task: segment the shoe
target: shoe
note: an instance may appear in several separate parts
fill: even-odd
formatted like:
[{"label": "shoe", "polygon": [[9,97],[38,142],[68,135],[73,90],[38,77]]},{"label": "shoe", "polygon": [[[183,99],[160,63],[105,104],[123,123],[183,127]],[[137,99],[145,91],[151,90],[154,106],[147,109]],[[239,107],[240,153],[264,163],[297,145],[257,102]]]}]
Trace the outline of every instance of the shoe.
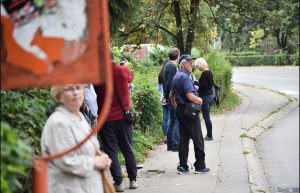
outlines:
[{"label": "shoe", "polygon": [[116,184],[114,184],[115,191],[118,192],[124,192],[125,189],[124,184],[125,183],[122,183],[118,185]]},{"label": "shoe", "polygon": [[207,136],[203,139],[206,141],[212,141],[213,139],[213,137],[209,137]]},{"label": "shoe", "polygon": [[143,167],[144,166],[140,163],[137,163],[137,169],[142,169]]},{"label": "shoe", "polygon": [[130,181],[130,189],[137,189],[139,187],[138,183],[134,180],[132,181]]},{"label": "shoe", "polygon": [[194,173],[196,174],[200,174],[209,172],[211,170],[208,168],[205,168],[201,169],[195,169]]},{"label": "shoe", "polygon": [[167,147],[167,151],[173,151],[173,148]]},{"label": "shoe", "polygon": [[178,152],[179,150],[179,148],[173,148],[172,151],[174,152]]},{"label": "shoe", "polygon": [[188,173],[189,171],[189,169],[187,168],[185,168],[181,166],[180,165],[177,169],[177,173],[179,174]]}]

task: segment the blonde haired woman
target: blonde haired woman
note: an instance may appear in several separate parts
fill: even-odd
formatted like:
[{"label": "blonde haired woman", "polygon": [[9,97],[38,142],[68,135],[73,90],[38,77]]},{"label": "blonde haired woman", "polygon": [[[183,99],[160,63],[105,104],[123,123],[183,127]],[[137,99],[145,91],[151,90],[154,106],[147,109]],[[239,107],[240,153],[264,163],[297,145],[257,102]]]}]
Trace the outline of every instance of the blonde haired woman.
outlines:
[{"label": "blonde haired woman", "polygon": [[[95,154],[98,148],[99,150],[99,143],[96,137],[93,137],[74,151],[59,158],[48,162],[48,193],[103,193],[104,191],[100,172],[97,170],[109,169],[112,160],[105,154],[100,156]],[[56,101],[60,104],[52,115],[48,119],[43,130],[41,142],[42,154],[46,156],[47,155],[58,153],[74,146],[86,137],[90,132],[91,128],[86,120],[79,110],[84,100],[84,88],[82,84],[67,84],[69,85],[57,86],[53,86],[51,89],[51,93],[55,101]]]},{"label": "blonde haired woman", "polygon": [[212,88],[214,83],[213,76],[212,72],[208,69],[208,65],[205,59],[203,58],[199,58],[195,60],[194,64],[197,69],[201,72],[201,75],[198,81],[194,83],[199,87],[198,92],[200,97],[202,98],[203,102],[201,109],[202,111],[202,115],[205,122],[207,132],[207,136],[203,140],[209,141],[213,140],[212,129],[212,123],[210,117],[210,113],[211,103],[213,102],[214,98]]}]

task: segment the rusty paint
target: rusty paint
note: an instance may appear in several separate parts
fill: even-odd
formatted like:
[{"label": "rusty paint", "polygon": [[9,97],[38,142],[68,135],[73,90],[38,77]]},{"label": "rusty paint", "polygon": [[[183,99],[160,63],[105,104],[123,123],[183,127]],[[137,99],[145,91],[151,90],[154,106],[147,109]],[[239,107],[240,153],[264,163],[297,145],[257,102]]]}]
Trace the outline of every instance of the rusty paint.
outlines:
[{"label": "rusty paint", "polygon": [[100,13],[102,13],[96,5],[99,4],[96,0],[86,1],[87,5],[86,8],[87,24],[86,29],[88,35],[82,39],[75,41],[71,41],[56,37],[46,37],[41,30],[37,30],[34,35],[31,45],[35,45],[47,55],[47,58],[40,58],[27,51],[17,43],[13,36],[14,29],[15,27],[8,17],[1,15],[1,46],[1,89],[12,89],[36,87],[47,87],[56,84],[60,84],[84,82],[88,82],[100,84],[104,82],[103,64],[108,61],[102,57],[105,54],[103,49],[99,49],[99,45],[108,46],[107,44],[104,44],[104,26],[101,19],[99,24]]}]

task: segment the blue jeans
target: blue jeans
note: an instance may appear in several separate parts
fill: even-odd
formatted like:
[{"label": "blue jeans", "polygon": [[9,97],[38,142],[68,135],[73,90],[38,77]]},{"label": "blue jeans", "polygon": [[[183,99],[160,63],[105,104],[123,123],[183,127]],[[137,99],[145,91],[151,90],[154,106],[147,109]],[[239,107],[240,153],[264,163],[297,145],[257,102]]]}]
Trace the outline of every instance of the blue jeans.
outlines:
[{"label": "blue jeans", "polygon": [[168,113],[168,105],[162,105],[163,114],[162,115],[162,128],[164,136],[167,136],[168,126],[168,120],[169,122]]},{"label": "blue jeans", "polygon": [[167,145],[168,149],[173,149],[178,148],[179,140],[179,123],[176,114],[175,110],[171,104],[168,104],[169,121],[169,125],[167,135]]},{"label": "blue jeans", "polygon": [[212,123],[210,117],[210,110],[211,104],[213,101],[213,95],[209,95],[205,96],[201,96],[201,97],[203,101],[202,108],[201,106],[202,114],[203,118],[205,122],[207,133],[207,137],[212,138]]}]

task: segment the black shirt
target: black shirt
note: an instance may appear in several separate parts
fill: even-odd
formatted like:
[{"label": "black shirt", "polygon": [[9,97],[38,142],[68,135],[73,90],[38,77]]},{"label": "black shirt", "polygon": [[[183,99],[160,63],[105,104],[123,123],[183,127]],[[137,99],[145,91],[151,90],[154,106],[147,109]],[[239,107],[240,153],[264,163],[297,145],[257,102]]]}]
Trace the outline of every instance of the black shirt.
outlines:
[{"label": "black shirt", "polygon": [[176,66],[175,64],[170,61],[169,61],[165,64],[163,80],[163,84],[164,96],[167,100],[168,102],[170,91],[171,91],[172,81],[173,83],[173,78],[175,75],[177,71]]},{"label": "black shirt", "polygon": [[200,78],[199,79],[198,85],[199,87],[198,92],[200,97],[203,96],[211,95],[213,94],[212,87],[214,82],[213,79],[213,75],[211,71],[209,70],[204,70],[202,73]]}]

